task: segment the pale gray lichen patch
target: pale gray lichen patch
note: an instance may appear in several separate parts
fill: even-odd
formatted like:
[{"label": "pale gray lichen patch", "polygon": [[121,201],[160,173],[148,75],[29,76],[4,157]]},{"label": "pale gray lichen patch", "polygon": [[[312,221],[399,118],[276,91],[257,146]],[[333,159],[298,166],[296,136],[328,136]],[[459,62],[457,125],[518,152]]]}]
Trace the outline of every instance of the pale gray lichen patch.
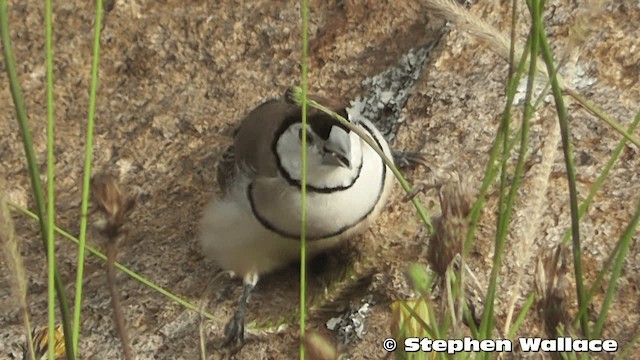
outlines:
[{"label": "pale gray lichen patch", "polygon": [[420,76],[429,55],[439,41],[435,40],[417,49],[410,49],[400,60],[396,66],[387,69],[379,74],[364,80],[362,84],[366,90],[364,94],[358,96],[347,110],[351,117],[363,116],[373,122],[389,142],[394,139],[403,120],[401,114],[409,96],[410,90]]},{"label": "pale gray lichen patch", "polygon": [[360,306],[354,306],[340,316],[329,319],[326,323],[327,328],[335,333],[338,340],[345,345],[350,344],[362,339],[366,333],[366,323],[367,317],[371,310],[371,306],[375,304],[372,296],[368,294],[361,302]]}]

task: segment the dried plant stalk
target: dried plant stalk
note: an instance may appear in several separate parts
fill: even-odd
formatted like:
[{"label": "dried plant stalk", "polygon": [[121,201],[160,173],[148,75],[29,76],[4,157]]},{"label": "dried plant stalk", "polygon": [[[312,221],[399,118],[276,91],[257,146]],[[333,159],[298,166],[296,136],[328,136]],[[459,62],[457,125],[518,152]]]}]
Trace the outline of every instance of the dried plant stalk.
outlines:
[{"label": "dried plant stalk", "polygon": [[107,273],[109,290],[112,300],[112,304],[114,312],[114,320],[117,332],[121,341],[124,355],[127,360],[133,359],[131,347],[126,328],[119,296],[116,285],[116,274],[115,261],[117,257],[117,252],[118,242],[123,238],[126,233],[126,223],[127,217],[135,205],[136,200],[136,196],[128,196],[123,193],[114,177],[105,174],[101,174],[93,177],[91,181],[91,191],[93,200],[97,211],[100,217],[95,226],[98,230],[107,240]]},{"label": "dried plant stalk", "polygon": [[26,296],[27,292],[26,276],[22,257],[19,251],[18,242],[16,238],[14,225],[8,208],[6,196],[4,190],[6,188],[4,179],[0,178],[0,241],[6,260],[9,280],[13,295],[21,309],[25,331],[27,339],[24,351],[29,353],[31,359],[35,359],[35,354],[29,317],[29,313]]},{"label": "dried plant stalk", "polygon": [[542,257],[538,260],[535,279],[536,290],[539,300],[538,305],[538,309],[542,316],[545,326],[545,330],[550,339],[558,337],[558,326],[563,325],[568,325],[569,314],[567,308],[567,300],[570,288],[567,278],[566,254],[567,250],[563,245],[558,245],[553,254]]}]

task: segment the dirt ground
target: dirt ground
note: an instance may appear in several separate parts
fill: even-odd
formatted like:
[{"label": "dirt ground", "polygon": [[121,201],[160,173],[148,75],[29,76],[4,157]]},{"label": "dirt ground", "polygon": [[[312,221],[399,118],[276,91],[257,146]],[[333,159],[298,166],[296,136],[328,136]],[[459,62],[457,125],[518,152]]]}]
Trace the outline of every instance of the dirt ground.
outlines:
[{"label": "dirt ground", "polygon": [[[211,359],[221,357],[216,347],[240,294],[239,281],[217,276],[219,270],[200,254],[195,238],[202,207],[216,194],[215,167],[239,119],[262,100],[277,96],[300,80],[300,10],[297,1],[182,1],[115,0],[104,16],[95,133],[93,170],[116,173],[124,185],[142,193],[132,217],[133,229],[120,250],[119,263],[215,315],[216,319],[203,322]],[[507,62],[474,37],[450,24],[436,47],[428,55],[420,75],[405,91],[408,95],[392,145],[398,149],[426,151],[435,167],[460,171],[478,189],[504,105]],[[429,14],[422,1],[312,1],[310,9],[310,92],[346,102],[373,91],[362,83],[397,66],[409,51],[436,43],[445,21]],[[626,127],[640,107],[640,42],[639,38],[640,6],[637,1],[601,1],[602,11],[564,0],[549,0],[546,22],[556,56],[568,54],[562,73],[566,83],[604,109]],[[551,252],[571,222],[559,131],[550,100],[535,117],[527,169],[512,222],[496,306],[498,325],[505,321],[510,300],[516,299],[516,312],[532,289],[537,260]],[[393,295],[405,298],[413,296],[404,274],[409,262],[425,262],[426,239],[410,204],[402,202],[399,187],[385,212],[373,228],[312,271],[311,295],[321,293],[326,275],[349,267],[359,274],[373,274],[362,289],[341,300],[359,307],[363,298],[374,295],[363,339],[342,347],[350,359],[377,359],[386,356],[380,342],[390,335],[390,302]],[[92,2],[72,0],[54,3],[57,225],[77,236],[78,232],[94,9]],[[118,274],[119,287],[133,348],[139,359],[198,359],[198,315],[123,274]],[[589,285],[628,223],[640,196],[640,149],[629,144],[582,223],[583,259]],[[42,173],[45,168],[46,126],[43,5],[39,1],[9,1],[12,41]],[[113,326],[104,263],[89,254],[86,262],[80,350],[82,359],[118,359],[122,357]],[[620,137],[612,129],[569,100],[571,127],[576,157],[580,198],[584,198]],[[0,87],[0,173],[10,185],[5,191],[13,202],[34,209],[24,155],[7,85]],[[640,253],[635,235],[603,335],[624,344],[640,328]],[[250,320],[273,323],[278,318],[296,316],[299,275],[294,265],[261,279],[250,305]],[[46,324],[46,264],[35,222],[16,213],[14,217],[28,274],[30,312],[35,324]],[[286,359],[298,357],[297,323],[277,333],[252,331],[238,359]],[[18,308],[10,293],[7,276],[0,276],[0,357],[13,356],[25,338]],[[496,193],[491,192],[482,218],[469,264],[481,285],[486,286],[493,254]],[[475,1],[468,5],[470,12],[508,34],[511,1]],[[58,264],[68,291],[74,291],[76,246],[58,236]],[[545,336],[540,318],[532,314],[520,332],[520,336]],[[310,328],[326,332],[325,324],[334,314],[313,314]],[[583,29],[584,40],[573,47],[570,29]],[[407,173],[411,180],[429,180],[429,173],[419,170]],[[589,10],[594,16],[588,23],[575,23]],[[596,318],[604,291],[604,286],[591,313]],[[433,209],[434,193],[429,193],[422,198]],[[89,243],[103,249],[100,238],[91,236]],[[523,40],[527,25],[521,24],[519,38]],[[8,84],[5,72],[1,71],[0,84]]]}]

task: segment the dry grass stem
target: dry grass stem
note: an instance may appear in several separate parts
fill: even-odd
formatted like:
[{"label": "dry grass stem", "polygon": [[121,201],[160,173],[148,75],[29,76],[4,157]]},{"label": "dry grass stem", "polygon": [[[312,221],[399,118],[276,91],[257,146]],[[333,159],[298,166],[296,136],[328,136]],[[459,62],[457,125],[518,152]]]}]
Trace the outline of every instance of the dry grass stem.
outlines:
[{"label": "dry grass stem", "polygon": [[98,230],[107,240],[107,268],[108,284],[113,306],[116,329],[121,341],[125,359],[130,360],[134,358],[132,352],[127,332],[117,289],[116,284],[116,272],[115,263],[117,256],[117,252],[118,242],[123,238],[126,233],[126,223],[127,217],[135,205],[136,197],[134,196],[125,195],[120,188],[115,178],[105,174],[101,174],[93,177],[91,181],[91,191],[93,200],[100,217],[94,225]]},{"label": "dry grass stem", "polygon": [[2,245],[2,251],[5,256],[8,273],[8,277],[14,298],[20,307],[22,315],[27,339],[24,351],[30,354],[29,358],[35,359],[32,335],[29,317],[29,311],[26,298],[27,292],[26,276],[24,266],[23,259],[20,253],[17,239],[15,235],[15,228],[9,211],[5,194],[6,184],[4,179],[0,178],[0,242]]},{"label": "dry grass stem", "polygon": [[569,315],[567,309],[567,301],[570,290],[570,286],[567,279],[567,274],[568,270],[567,265],[566,254],[568,250],[562,245],[558,245],[553,254],[539,258],[537,265],[535,281],[536,289],[539,298],[538,307],[545,325],[545,330],[549,338],[556,338],[558,335],[558,326],[569,324]]},{"label": "dry grass stem", "polygon": [[[462,30],[473,36],[483,43],[491,50],[507,61],[510,56],[510,38],[499,30],[490,24],[472,14],[454,0],[428,0],[426,3],[429,10],[443,17],[449,21],[455,24]],[[517,63],[522,56],[524,52],[523,48],[521,44],[515,44],[515,62]],[[543,62],[538,62],[537,70],[547,78],[547,71]]]}]

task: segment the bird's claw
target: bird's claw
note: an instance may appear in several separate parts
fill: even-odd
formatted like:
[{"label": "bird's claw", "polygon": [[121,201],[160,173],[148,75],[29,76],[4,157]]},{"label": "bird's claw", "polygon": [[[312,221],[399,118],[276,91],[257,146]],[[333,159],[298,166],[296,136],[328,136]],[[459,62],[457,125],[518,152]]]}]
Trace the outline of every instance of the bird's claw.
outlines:
[{"label": "bird's claw", "polygon": [[226,325],[224,331],[225,339],[222,346],[230,348],[234,353],[241,349],[245,342],[244,336],[245,334],[245,322],[244,313],[237,311],[234,315],[229,321]]}]

